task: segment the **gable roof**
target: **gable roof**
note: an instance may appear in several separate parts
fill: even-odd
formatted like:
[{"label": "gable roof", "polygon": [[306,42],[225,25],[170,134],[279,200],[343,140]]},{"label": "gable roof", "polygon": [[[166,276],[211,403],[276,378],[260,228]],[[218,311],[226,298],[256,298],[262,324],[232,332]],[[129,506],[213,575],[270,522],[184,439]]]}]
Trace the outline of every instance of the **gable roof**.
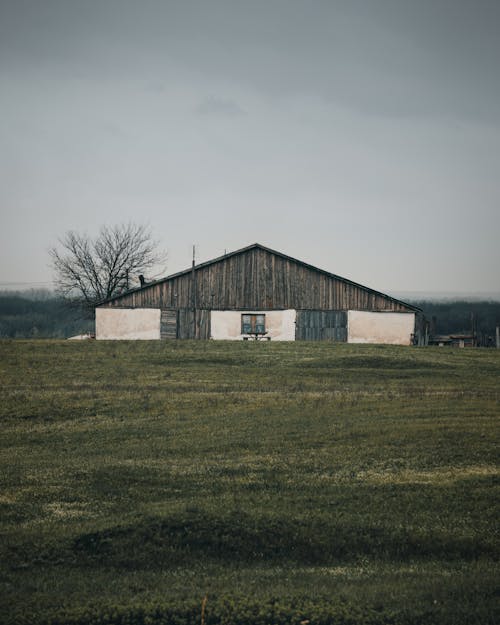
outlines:
[{"label": "gable roof", "polygon": [[[355,287],[361,288],[375,295],[381,296],[415,311],[421,311],[421,309],[398,299],[327,271],[314,266],[290,256],[257,243],[250,245],[228,253],[205,262],[195,265],[195,270],[201,269],[225,260],[232,257],[243,254],[254,249],[259,249],[297,264],[313,271],[317,272]],[[99,302],[98,306],[131,294],[168,281],[192,272],[192,267],[157,280],[146,283],[144,286],[140,286]]]}]

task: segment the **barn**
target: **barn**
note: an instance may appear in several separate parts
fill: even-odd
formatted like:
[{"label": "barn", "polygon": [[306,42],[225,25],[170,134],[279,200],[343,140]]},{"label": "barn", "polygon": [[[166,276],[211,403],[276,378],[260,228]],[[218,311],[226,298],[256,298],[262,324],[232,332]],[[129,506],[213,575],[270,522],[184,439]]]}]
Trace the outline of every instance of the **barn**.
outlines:
[{"label": "barn", "polygon": [[159,340],[180,339],[258,340],[327,340],[337,342],[363,343],[418,344],[423,342],[421,329],[423,325],[421,311],[414,306],[256,243],[249,246],[197,265],[180,272],[141,286],[100,303],[96,309],[96,338],[102,340],[133,339]]}]

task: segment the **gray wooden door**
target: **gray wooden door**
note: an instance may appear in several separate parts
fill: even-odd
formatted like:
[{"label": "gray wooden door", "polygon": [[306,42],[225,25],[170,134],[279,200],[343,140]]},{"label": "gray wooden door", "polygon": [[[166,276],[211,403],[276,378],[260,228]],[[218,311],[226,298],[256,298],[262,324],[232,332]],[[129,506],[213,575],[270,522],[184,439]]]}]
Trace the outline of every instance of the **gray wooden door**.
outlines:
[{"label": "gray wooden door", "polygon": [[161,340],[176,339],[178,336],[178,311],[174,309],[161,309],[160,330],[160,336]]},{"label": "gray wooden door", "polygon": [[326,340],[338,342],[347,342],[347,312],[341,311],[298,310],[296,322],[296,340]]}]

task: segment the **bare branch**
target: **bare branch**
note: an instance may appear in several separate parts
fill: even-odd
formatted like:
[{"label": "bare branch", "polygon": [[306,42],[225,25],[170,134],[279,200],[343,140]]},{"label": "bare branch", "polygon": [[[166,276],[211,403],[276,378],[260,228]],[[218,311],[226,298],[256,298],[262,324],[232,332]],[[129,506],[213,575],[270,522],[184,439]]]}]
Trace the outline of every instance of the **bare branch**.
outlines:
[{"label": "bare branch", "polygon": [[129,290],[140,274],[146,274],[154,268],[165,264],[166,254],[158,249],[158,242],[153,240],[151,231],[143,225],[129,223],[115,226],[103,226],[95,239],[70,231],[59,240],[59,247],[50,248],[51,263],[55,273],[55,282],[58,292],[68,300],[75,302],[90,310],[99,302]]}]

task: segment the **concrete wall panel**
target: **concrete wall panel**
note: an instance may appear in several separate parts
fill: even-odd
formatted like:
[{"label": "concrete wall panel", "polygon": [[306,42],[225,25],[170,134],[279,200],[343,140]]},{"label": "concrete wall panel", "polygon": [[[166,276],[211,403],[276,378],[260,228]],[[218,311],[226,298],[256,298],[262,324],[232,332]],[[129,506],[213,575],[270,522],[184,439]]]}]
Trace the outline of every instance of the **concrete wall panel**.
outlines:
[{"label": "concrete wall panel", "polygon": [[411,336],[414,332],[415,322],[415,313],[374,312],[358,311],[348,310],[348,343],[367,343],[411,345]]},{"label": "concrete wall panel", "polygon": [[105,308],[96,308],[96,339],[101,340],[160,340],[160,309],[127,309]]},{"label": "concrete wall panel", "polygon": [[243,336],[241,332],[241,315],[247,313],[265,315],[266,330],[271,339],[277,341],[295,341],[295,332],[296,310],[266,311],[257,311],[211,311],[211,338],[217,340],[242,340]]}]

